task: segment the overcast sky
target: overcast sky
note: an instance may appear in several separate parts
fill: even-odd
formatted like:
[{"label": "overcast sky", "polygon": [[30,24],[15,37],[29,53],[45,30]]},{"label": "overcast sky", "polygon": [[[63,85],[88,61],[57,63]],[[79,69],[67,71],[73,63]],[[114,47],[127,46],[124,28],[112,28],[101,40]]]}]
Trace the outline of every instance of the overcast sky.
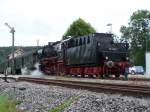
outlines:
[{"label": "overcast sky", "polygon": [[81,18],[90,23],[97,31],[98,32],[106,32],[109,30],[109,26],[105,26],[109,23],[113,24],[112,25],[112,30],[115,34],[120,35],[119,30],[121,25],[127,25],[129,18],[132,14],[133,12],[138,10],[139,9],[146,9],[150,11],[150,0],[0,0],[0,46],[11,46],[11,35],[10,31],[8,27],[4,25],[6,21],[9,25],[14,27],[16,31],[15,34],[15,45],[20,46],[35,46],[36,44],[36,40],[39,40],[39,44],[41,45],[45,45],[50,41],[55,41],[60,40],[67,29],[72,22],[80,17]]}]

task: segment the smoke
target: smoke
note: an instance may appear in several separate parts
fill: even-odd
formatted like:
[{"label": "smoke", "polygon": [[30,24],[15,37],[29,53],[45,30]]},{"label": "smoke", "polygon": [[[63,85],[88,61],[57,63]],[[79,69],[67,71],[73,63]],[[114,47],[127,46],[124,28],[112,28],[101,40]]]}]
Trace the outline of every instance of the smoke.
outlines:
[{"label": "smoke", "polygon": [[44,74],[40,71],[39,66],[41,64],[37,63],[36,63],[34,67],[37,68],[29,73],[33,76],[43,76]]},{"label": "smoke", "polygon": [[24,75],[29,75],[30,73],[29,69],[26,68],[28,67],[25,67],[21,69],[21,74]]},{"label": "smoke", "polygon": [[39,76],[43,76],[44,74],[40,71],[39,66],[41,64],[37,63],[34,65],[35,69],[36,70],[30,70],[26,67],[25,67],[21,69],[22,75],[26,75]]}]

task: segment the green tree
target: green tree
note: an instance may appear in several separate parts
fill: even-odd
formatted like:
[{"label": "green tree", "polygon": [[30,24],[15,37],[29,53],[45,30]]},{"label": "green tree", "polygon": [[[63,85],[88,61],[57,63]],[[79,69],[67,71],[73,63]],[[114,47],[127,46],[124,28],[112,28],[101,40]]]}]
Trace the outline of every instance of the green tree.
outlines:
[{"label": "green tree", "polygon": [[96,31],[91,25],[83,20],[83,19],[80,18],[78,19],[71,24],[69,28],[68,28],[66,32],[63,36],[63,39],[69,38],[69,36],[74,36],[72,37],[81,36],[91,33],[95,33]]},{"label": "green tree", "polygon": [[130,52],[131,62],[132,60],[135,65],[143,65],[144,67],[145,63],[145,55],[144,57],[145,53],[147,47],[147,50],[150,50],[150,46],[148,45],[150,45],[149,41],[150,35],[149,36],[150,24],[150,12],[147,10],[139,10],[135,12],[134,12],[130,18],[128,25],[129,26],[122,26],[120,29],[121,34],[122,32],[122,39],[120,40],[124,41],[128,41],[130,44]]}]

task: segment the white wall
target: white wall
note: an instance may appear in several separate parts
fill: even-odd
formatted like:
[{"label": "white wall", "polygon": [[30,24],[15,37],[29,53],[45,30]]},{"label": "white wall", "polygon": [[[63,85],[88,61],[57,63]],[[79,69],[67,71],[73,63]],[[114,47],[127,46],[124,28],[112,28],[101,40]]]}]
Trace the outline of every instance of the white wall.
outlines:
[{"label": "white wall", "polygon": [[150,52],[146,52],[146,74],[149,75],[150,75]]}]

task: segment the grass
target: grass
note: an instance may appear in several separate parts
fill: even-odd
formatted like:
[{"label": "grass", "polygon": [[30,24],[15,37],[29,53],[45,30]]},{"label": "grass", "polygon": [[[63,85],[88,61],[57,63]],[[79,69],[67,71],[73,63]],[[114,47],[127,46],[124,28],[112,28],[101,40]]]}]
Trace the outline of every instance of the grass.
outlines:
[{"label": "grass", "polygon": [[13,101],[7,100],[9,99],[5,96],[0,96],[0,112],[16,112],[16,105]]},{"label": "grass", "polygon": [[22,103],[24,101],[20,100],[15,101],[11,101],[5,96],[1,96],[0,94],[0,112],[16,112],[16,105],[18,105]]},{"label": "grass", "polygon": [[59,105],[55,107],[48,111],[51,112],[63,112],[61,111],[70,106],[70,104],[77,100],[79,97],[75,96],[76,97],[72,97],[65,101]]}]

